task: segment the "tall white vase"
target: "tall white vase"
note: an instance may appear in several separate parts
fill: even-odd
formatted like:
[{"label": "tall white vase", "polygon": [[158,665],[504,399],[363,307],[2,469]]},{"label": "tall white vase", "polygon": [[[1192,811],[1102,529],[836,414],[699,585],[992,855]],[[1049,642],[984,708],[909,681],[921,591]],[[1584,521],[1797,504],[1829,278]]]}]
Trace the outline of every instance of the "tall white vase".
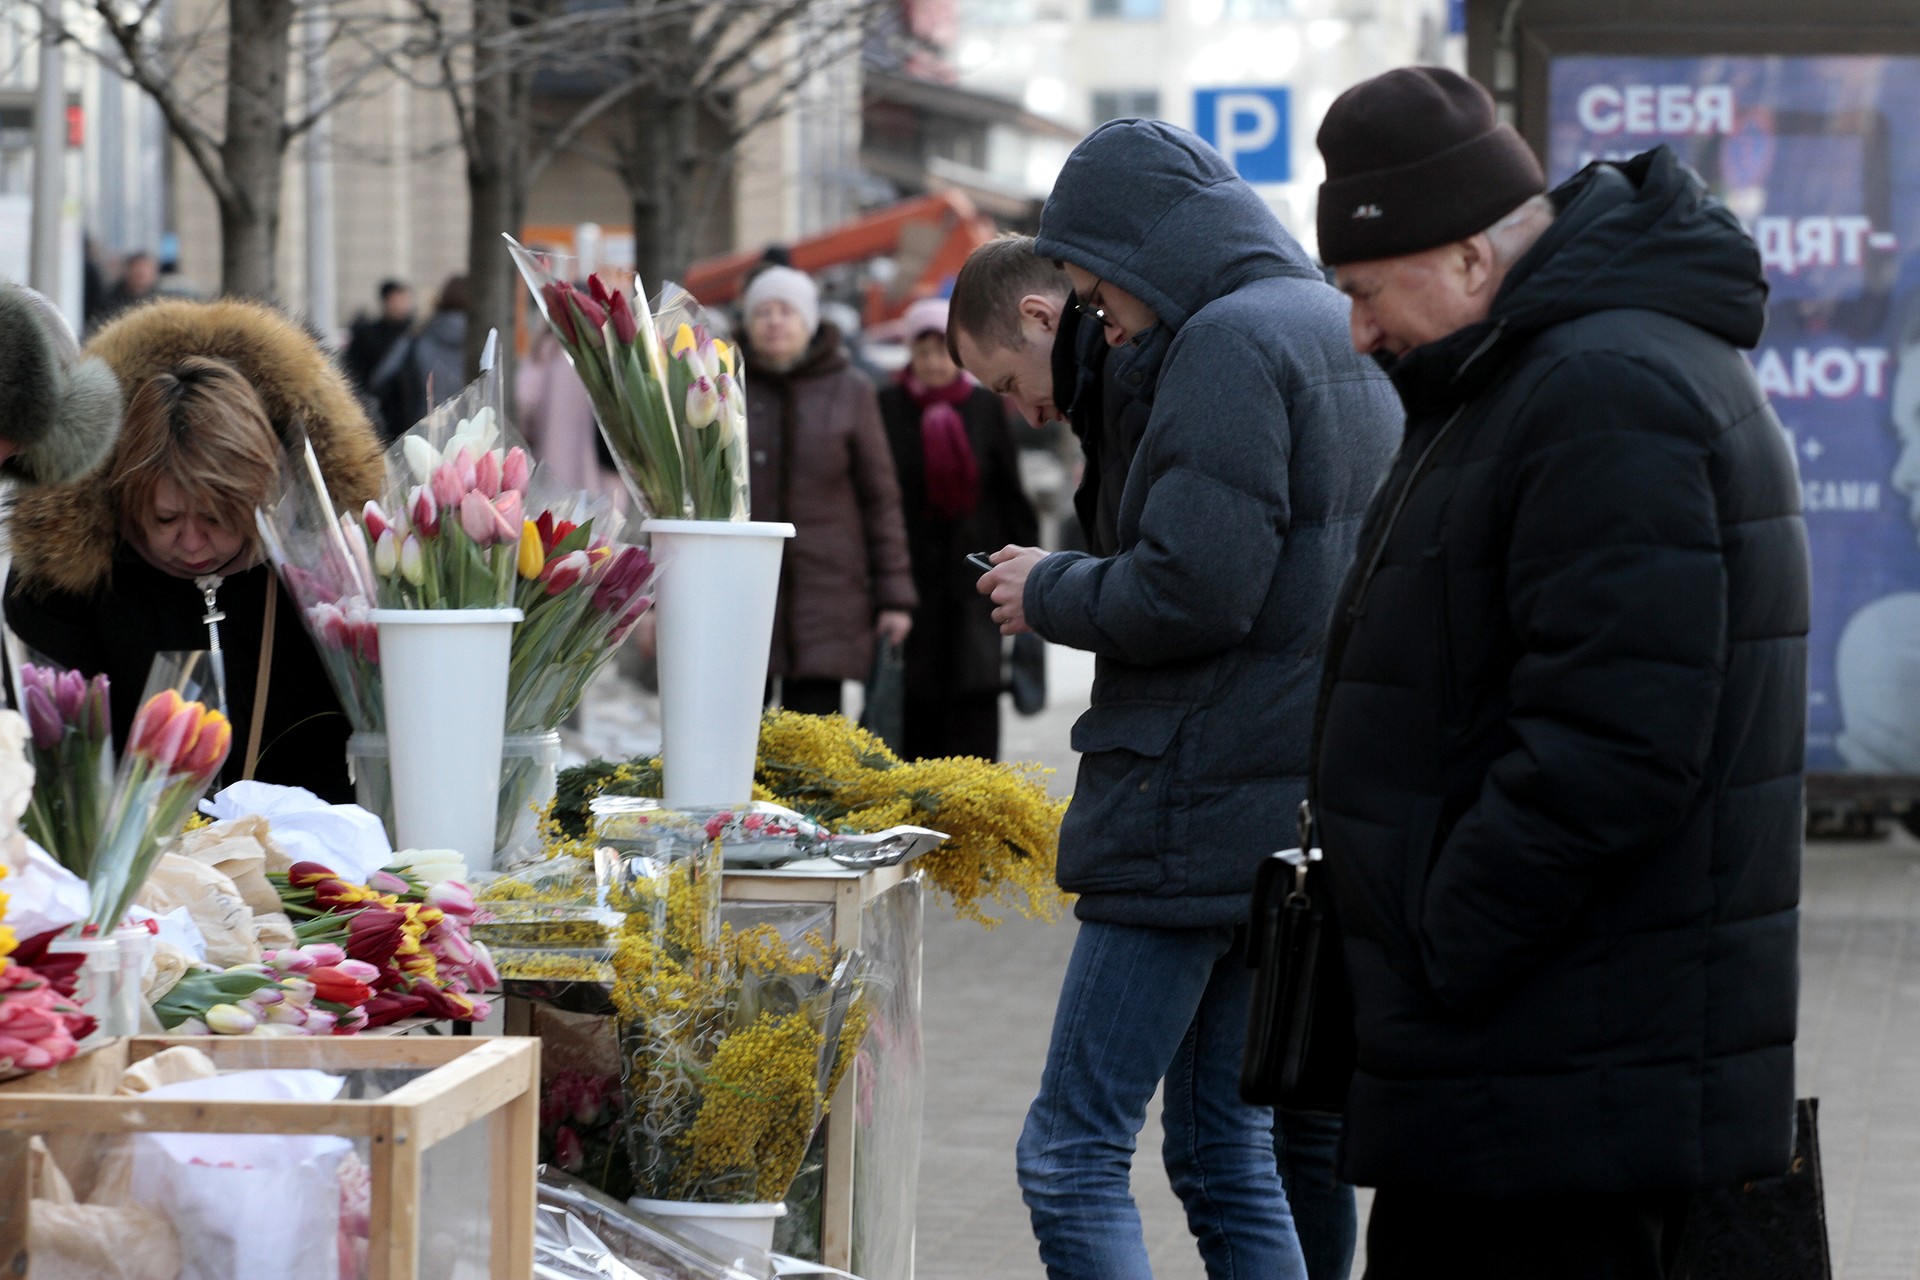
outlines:
[{"label": "tall white vase", "polygon": [[455,849],[473,866],[492,865],[512,632],[523,613],[517,608],[370,611],[378,630],[394,807],[395,844],[402,849]]},{"label": "tall white vase", "polygon": [[669,807],[741,805],[750,800],[784,541],[795,533],[791,523],[653,519],[644,523],[660,573],[656,595],[658,665],[662,710],[663,793]]}]

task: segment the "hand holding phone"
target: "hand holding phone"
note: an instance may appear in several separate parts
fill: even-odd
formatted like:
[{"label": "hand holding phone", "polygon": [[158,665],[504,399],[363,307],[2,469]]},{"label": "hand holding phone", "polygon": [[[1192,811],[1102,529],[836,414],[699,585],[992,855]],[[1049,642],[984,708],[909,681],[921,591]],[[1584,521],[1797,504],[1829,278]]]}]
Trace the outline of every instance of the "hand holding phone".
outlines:
[{"label": "hand holding phone", "polygon": [[966,561],[984,573],[990,571],[995,567],[990,557],[991,553],[987,552],[977,552],[966,555]]}]

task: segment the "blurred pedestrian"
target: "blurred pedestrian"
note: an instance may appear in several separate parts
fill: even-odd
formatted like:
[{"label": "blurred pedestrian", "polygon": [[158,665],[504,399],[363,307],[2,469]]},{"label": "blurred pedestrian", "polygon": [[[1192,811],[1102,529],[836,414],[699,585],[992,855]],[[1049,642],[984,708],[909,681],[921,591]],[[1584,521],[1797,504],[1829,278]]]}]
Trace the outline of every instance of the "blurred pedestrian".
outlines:
[{"label": "blurred pedestrian", "polygon": [[515,392],[519,426],[549,479],[563,489],[613,493],[619,489],[617,481],[610,484],[611,469],[602,465],[603,448],[590,398],[559,343],[549,330],[542,327],[531,343],[527,356],[517,363]]},{"label": "blurred pedestrian", "polygon": [[1203,140],[1160,121],[1121,120],[1104,125],[1074,148],[1044,208],[1034,251],[1058,263],[1111,348],[1104,370],[1150,411],[1112,508],[1117,549],[1107,556],[1006,546],[979,585],[1008,634],[1028,630],[1097,655],[1093,704],[1072,730],[1081,772],[1061,833],[1058,876],[1081,921],[1040,1088],[1018,1145],[1017,1170],[1050,1277],[1131,1278],[1151,1275],[1130,1183],[1132,1153],[1154,1092],[1163,1088],[1164,1162],[1211,1277],[1299,1278],[1307,1273],[1276,1158],[1272,1111],[1242,1102],[1237,1085],[1252,983],[1241,940],[1257,865],[1288,840],[1307,783],[1308,721],[1329,602],[1352,555],[1357,524],[1397,440],[1400,415],[1384,377],[1348,347],[1342,302],[1258,194]]},{"label": "blurred pedestrian", "polygon": [[993,607],[973,589],[980,572],[966,561],[967,554],[1037,541],[1037,518],[1021,486],[1018,454],[1004,401],[954,364],[947,350],[948,303],[940,298],[914,302],[903,320],[910,362],[878,396],[898,477],[918,608],[905,648],[905,699],[903,756],[914,759],[964,755],[998,758],[1005,640],[991,615]]},{"label": "blurred pedestrian", "polygon": [[155,296],[159,278],[158,264],[153,254],[145,250],[136,250],[126,255],[122,262],[120,277],[108,291],[95,317],[90,317],[90,323],[97,327],[129,308],[150,300]]},{"label": "blurred pedestrian", "polygon": [[405,337],[414,320],[414,293],[408,285],[397,279],[388,279],[380,284],[378,310],[371,314],[361,314],[352,322],[344,362],[350,379],[361,392],[371,394],[374,374],[394,345]]},{"label": "blurred pedestrian", "polygon": [[753,519],[792,521],[798,534],[786,544],[770,660],[770,674],[781,679],[781,703],[796,711],[826,715],[841,711],[843,680],[864,680],[871,672],[876,638],[902,645],[911,631],[915,597],[896,475],[872,384],[850,367],[836,327],[820,321],[818,291],[810,277],[789,267],[770,266],[756,275],[743,300]]},{"label": "blurred pedestrian", "polygon": [[411,333],[396,340],[372,376],[371,388],[379,403],[385,438],[389,441],[406,432],[438,404],[458,394],[467,384],[465,348],[468,321],[469,287],[465,274],[454,274],[441,286],[432,315]]},{"label": "blurred pedestrian", "polygon": [[1691,1191],[1784,1173],[1792,1141],[1809,561],[1794,458],[1743,354],[1761,337],[1767,292],[1758,251],[1737,220],[1665,146],[1623,163],[1595,163],[1548,195],[1540,166],[1482,88],[1450,70],[1399,69],[1353,87],[1333,103],[1317,136],[1328,174],[1319,196],[1319,247],[1351,300],[1352,345],[1387,361],[1409,418],[1405,442],[1362,532],[1360,558],[1335,610],[1316,744],[1314,801],[1344,935],[1359,1037],[1342,1163],[1353,1181],[1377,1187],[1368,1232],[1368,1280],[1452,1274],[1649,1280],[1669,1274]]}]

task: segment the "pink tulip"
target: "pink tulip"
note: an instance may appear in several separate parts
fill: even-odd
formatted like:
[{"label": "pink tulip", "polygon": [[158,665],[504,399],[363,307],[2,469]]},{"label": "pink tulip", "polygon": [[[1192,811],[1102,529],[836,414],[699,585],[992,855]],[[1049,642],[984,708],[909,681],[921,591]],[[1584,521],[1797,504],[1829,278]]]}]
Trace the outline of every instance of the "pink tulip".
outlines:
[{"label": "pink tulip", "polygon": [[347,958],[347,952],[340,946],[333,943],[309,943],[300,949],[311,958],[316,966],[337,966]]},{"label": "pink tulip", "polygon": [[528,487],[530,480],[530,460],[525,450],[517,446],[507,450],[502,470],[502,488],[524,492]]},{"label": "pink tulip", "polygon": [[422,538],[431,539],[438,535],[440,528],[440,505],[431,489],[425,486],[415,486],[411,492],[409,506],[409,515],[415,532]]},{"label": "pink tulip", "polygon": [[489,450],[482,453],[474,463],[475,487],[489,499],[496,499],[500,494],[502,482],[502,469],[500,455],[495,451]]},{"label": "pink tulip", "polygon": [[267,1006],[260,1016],[263,1023],[301,1027],[305,1025],[310,1015],[308,1010],[298,1005],[283,1002]]},{"label": "pink tulip", "polygon": [[473,491],[479,487],[476,460],[470,447],[463,445],[454,456],[451,463],[460,482],[463,491]]},{"label": "pink tulip", "polygon": [[458,502],[460,527],[475,544],[483,548],[491,545],[495,540],[496,525],[494,506],[479,492],[468,492]]},{"label": "pink tulip", "polygon": [[343,611],[335,604],[323,602],[312,607],[308,613],[310,625],[323,645],[336,650],[349,648],[351,641],[351,634]]},{"label": "pink tulip", "polygon": [[317,993],[317,989],[314,983],[302,976],[290,976],[282,980],[281,986],[287,1002],[304,1008],[310,1006]]},{"label": "pink tulip", "polygon": [[382,535],[392,528],[391,522],[377,501],[369,500],[363,508],[363,520],[369,536],[377,542]]},{"label": "pink tulip", "polygon": [[326,1035],[333,1034],[338,1024],[338,1016],[327,1009],[308,1009],[305,1014],[304,1031],[311,1035]]},{"label": "pink tulip", "polygon": [[459,881],[447,880],[431,886],[425,896],[426,903],[441,910],[447,917],[469,920],[477,913],[477,904],[468,886]]},{"label": "pink tulip", "polygon": [[380,978],[382,970],[367,962],[349,958],[330,966],[343,976],[370,985]]},{"label": "pink tulip", "polygon": [[571,1127],[563,1125],[556,1132],[554,1138],[554,1163],[569,1173],[576,1173],[585,1167],[585,1153],[580,1139]]},{"label": "pink tulip", "polygon": [[307,972],[316,966],[316,961],[302,950],[290,948],[266,953],[264,961],[283,974],[299,974]]},{"label": "pink tulip", "polygon": [[363,618],[351,623],[352,647],[357,657],[370,664],[378,664],[379,658],[378,627],[372,622]]},{"label": "pink tulip", "polygon": [[501,980],[487,947],[479,939],[474,939],[470,942],[474,958],[469,970],[478,989],[485,991],[498,990],[501,984]]},{"label": "pink tulip", "polygon": [[524,523],[524,497],[519,491],[507,490],[493,504],[496,521],[496,541],[510,544],[517,543],[521,535]]},{"label": "pink tulip", "polygon": [[577,586],[587,575],[591,567],[591,562],[586,552],[577,550],[549,561],[541,575],[547,596],[557,596]]},{"label": "pink tulip", "polygon": [[468,966],[475,958],[470,943],[460,930],[455,928],[432,941],[431,946],[439,957],[458,969]]},{"label": "pink tulip", "polygon": [[367,887],[376,893],[395,895],[403,895],[411,892],[411,887],[406,880],[388,871],[380,870],[371,873],[366,882]]},{"label": "pink tulip", "polygon": [[445,511],[450,511],[457,507],[470,487],[462,484],[460,474],[452,462],[443,462],[433,473],[430,481],[431,495],[440,508]]}]

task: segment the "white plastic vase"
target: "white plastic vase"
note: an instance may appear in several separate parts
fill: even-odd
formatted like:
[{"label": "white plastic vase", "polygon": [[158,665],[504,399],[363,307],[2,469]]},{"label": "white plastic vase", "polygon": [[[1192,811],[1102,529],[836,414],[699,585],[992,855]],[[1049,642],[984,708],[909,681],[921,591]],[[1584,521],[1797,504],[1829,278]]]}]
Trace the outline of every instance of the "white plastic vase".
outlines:
[{"label": "white plastic vase", "polygon": [[664,1221],[669,1226],[691,1226],[723,1239],[752,1246],[762,1253],[771,1252],[777,1221],[787,1214],[786,1204],[780,1202],[735,1204],[651,1199],[637,1196],[629,1199],[629,1206],[645,1214]]},{"label": "white plastic vase", "polygon": [[462,853],[471,867],[492,865],[512,632],[523,613],[516,608],[443,610],[379,609],[370,612],[378,631],[394,808],[394,844],[401,849],[450,848]]},{"label": "white plastic vase", "polygon": [[662,710],[663,791],[665,803],[672,807],[725,806],[750,801],[784,541],[795,534],[789,523],[651,519],[644,524],[660,574],[656,594],[658,668]]}]

